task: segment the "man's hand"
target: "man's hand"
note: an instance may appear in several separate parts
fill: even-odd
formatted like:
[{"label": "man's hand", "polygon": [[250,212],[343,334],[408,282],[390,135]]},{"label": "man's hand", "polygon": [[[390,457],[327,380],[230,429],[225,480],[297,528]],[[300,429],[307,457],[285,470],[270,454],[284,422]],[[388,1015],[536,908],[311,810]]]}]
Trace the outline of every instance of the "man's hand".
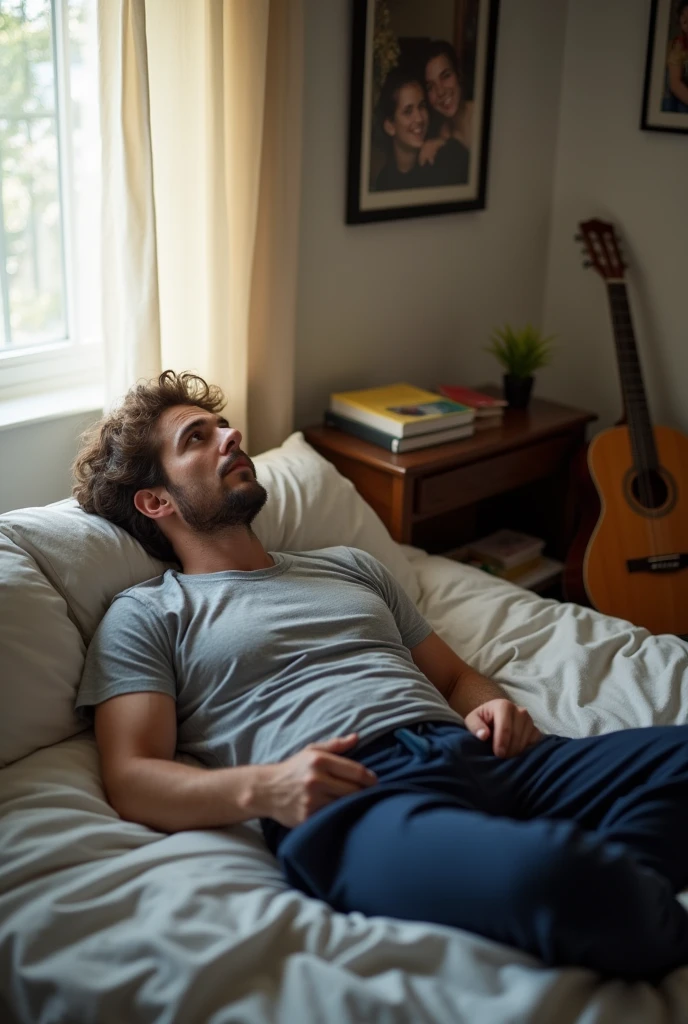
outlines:
[{"label": "man's hand", "polygon": [[271,818],[290,828],[304,822],[310,815],[341,797],[357,792],[377,782],[376,775],[357,762],[337,755],[351,749],[359,739],[356,733],[347,736],[311,744],[285,761],[265,766],[260,786],[260,792],[254,795],[259,816]]},{"label": "man's hand", "polygon": [[510,757],[519,754],[542,739],[543,735],[534,724],[527,710],[506,699],[492,699],[473,709],[464,719],[466,727],[479,738],[485,740],[492,735],[493,743],[493,752],[499,757]]}]

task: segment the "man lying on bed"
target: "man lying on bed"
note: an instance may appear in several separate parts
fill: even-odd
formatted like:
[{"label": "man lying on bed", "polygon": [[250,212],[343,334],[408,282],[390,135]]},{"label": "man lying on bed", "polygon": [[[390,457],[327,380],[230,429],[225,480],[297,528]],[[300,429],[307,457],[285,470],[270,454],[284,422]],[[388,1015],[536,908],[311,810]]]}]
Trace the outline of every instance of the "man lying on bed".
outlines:
[{"label": "man lying on bed", "polygon": [[[338,909],[456,926],[535,954],[549,965],[585,965],[610,975],[655,980],[688,960],[688,915],[674,895],[688,884],[688,726],[651,727],[580,739],[540,734],[526,709],[511,703],[499,686],[470,668],[434,632],[387,570],[364,551],[340,546],[303,553],[266,552],[250,527],[268,497],[241,445],[241,434],[222,417],[223,395],[196,376],[169,373],[129,391],[121,406],[94,427],[75,463],[75,495],[86,511],[106,517],[129,531],[151,554],[182,566],[116,596],[91,642],[76,706],[94,717],[106,795],[122,817],[167,832],[218,827],[260,817],[265,837],[290,884]],[[205,769],[174,762],[176,749],[196,755]]]}]

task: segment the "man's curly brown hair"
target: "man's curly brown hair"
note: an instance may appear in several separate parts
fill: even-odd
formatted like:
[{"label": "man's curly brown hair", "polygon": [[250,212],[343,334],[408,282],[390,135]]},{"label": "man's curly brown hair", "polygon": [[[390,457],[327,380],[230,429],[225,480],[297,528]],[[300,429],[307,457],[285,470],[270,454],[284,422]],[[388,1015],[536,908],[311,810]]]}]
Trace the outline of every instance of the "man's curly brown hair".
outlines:
[{"label": "man's curly brown hair", "polygon": [[161,440],[157,437],[155,429],[158,419],[165,410],[176,405],[195,405],[215,415],[225,406],[224,393],[215,385],[208,385],[200,376],[187,372],[177,373],[167,369],[158,377],[135,385],[128,391],[120,405],[82,434],[80,448],[72,467],[75,482],[71,492],[85,511],[105,518],[128,531],[152,556],[165,561],[179,562],[174,549],[155,521],[139,512],[134,505],[134,495],[140,489],[167,485],[168,481],[160,459]]}]

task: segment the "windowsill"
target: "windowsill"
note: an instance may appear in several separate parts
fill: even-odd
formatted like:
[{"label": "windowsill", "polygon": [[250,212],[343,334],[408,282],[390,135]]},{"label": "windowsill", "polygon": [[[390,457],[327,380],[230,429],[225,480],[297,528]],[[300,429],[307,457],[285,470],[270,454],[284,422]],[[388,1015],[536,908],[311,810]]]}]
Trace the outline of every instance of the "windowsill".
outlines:
[{"label": "windowsill", "polygon": [[0,430],[22,425],[36,423],[93,411],[98,412],[103,409],[103,396],[101,388],[91,386],[60,390],[39,395],[32,395],[0,401]]}]

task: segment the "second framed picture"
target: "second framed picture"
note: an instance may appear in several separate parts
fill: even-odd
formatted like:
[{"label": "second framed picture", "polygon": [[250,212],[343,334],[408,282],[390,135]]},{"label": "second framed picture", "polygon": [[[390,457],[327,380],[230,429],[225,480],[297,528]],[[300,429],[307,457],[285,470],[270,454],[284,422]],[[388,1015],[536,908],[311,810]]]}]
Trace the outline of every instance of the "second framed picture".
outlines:
[{"label": "second framed picture", "polygon": [[688,133],[688,0],[653,0],[651,8],[641,123],[642,129],[681,133]]},{"label": "second framed picture", "polygon": [[354,0],[347,205],[347,224],[482,209],[486,204],[490,122],[499,0]]}]

